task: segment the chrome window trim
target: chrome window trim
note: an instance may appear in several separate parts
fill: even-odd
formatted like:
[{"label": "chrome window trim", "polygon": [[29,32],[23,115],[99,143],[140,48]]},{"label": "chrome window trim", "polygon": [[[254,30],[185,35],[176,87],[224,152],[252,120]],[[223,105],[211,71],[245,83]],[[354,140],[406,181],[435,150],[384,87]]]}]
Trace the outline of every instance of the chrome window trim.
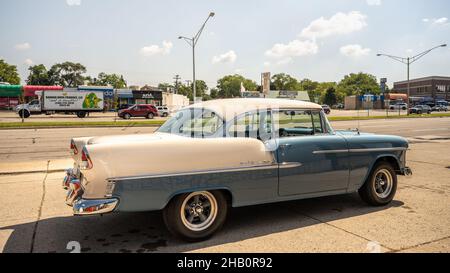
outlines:
[{"label": "chrome window trim", "polygon": [[223,173],[244,171],[261,170],[274,169],[281,168],[285,169],[299,167],[303,164],[296,162],[284,162],[280,164],[276,163],[258,165],[254,165],[250,166],[240,167],[224,169],[220,169],[202,170],[189,172],[175,173],[166,173],[147,175],[136,176],[122,177],[118,177],[108,178],[107,181],[112,182],[112,181],[135,180],[139,179],[160,178],[178,176],[194,175],[216,173]]}]

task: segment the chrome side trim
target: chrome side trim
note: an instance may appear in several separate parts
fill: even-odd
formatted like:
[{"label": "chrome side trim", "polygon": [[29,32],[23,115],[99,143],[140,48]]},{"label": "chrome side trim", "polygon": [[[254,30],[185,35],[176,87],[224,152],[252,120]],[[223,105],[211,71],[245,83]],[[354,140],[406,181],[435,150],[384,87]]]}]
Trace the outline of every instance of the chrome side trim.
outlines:
[{"label": "chrome side trim", "polygon": [[391,148],[371,148],[353,149],[333,150],[323,150],[313,151],[313,154],[321,154],[340,153],[358,153],[373,152],[377,152],[396,151],[404,151],[408,149],[404,147],[393,147]]},{"label": "chrome side trim", "polygon": [[299,162],[284,162],[279,165],[280,170],[281,169],[286,169],[299,167],[303,166],[303,164]]},{"label": "chrome side trim", "polygon": [[347,149],[343,150],[323,150],[313,151],[313,154],[322,154],[337,153],[347,153],[350,151]]},{"label": "chrome side trim", "polygon": [[391,148],[375,148],[357,149],[350,149],[349,152],[352,153],[356,153],[373,152],[378,152],[395,151],[404,151],[408,149],[404,147],[393,147]]},{"label": "chrome side trim", "polygon": [[249,171],[256,170],[277,169],[279,166],[275,163],[265,165],[260,165],[241,167],[225,169],[220,169],[202,170],[189,172],[173,173],[167,173],[147,175],[137,176],[121,177],[117,177],[109,178],[106,180],[111,181],[135,180],[137,179],[160,178],[166,177],[181,176],[194,175],[214,173],[225,173],[230,172]]}]

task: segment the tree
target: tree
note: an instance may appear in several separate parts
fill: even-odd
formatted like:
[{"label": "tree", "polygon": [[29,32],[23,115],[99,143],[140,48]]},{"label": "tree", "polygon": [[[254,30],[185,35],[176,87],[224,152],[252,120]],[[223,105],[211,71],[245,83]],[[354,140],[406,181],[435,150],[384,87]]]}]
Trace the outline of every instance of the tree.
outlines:
[{"label": "tree", "polygon": [[[202,97],[203,101],[211,98],[207,95],[206,96],[206,91],[208,88],[204,80],[196,80],[196,96],[198,97]],[[193,88],[192,84],[188,85],[179,85],[178,92],[178,94],[184,95],[188,97],[192,102],[193,100]]]},{"label": "tree", "polygon": [[86,67],[79,63],[65,62],[60,64],[56,64],[51,67],[48,73],[50,78],[50,80],[53,84],[60,85],[64,87],[76,87],[83,84],[85,79],[83,75],[86,71]]},{"label": "tree", "polygon": [[246,90],[256,91],[257,85],[253,80],[247,79],[240,75],[236,74],[234,75],[229,75],[225,76],[217,81],[217,85],[218,93],[219,97],[224,98],[237,97],[241,97],[240,89],[241,91],[241,82]]},{"label": "tree", "polygon": [[7,63],[2,59],[0,59],[0,82],[5,82],[16,85],[20,84],[20,79],[19,75],[17,71],[17,67],[13,65],[10,65]]},{"label": "tree", "polygon": [[337,99],[336,92],[335,88],[330,86],[326,91],[323,99],[323,103],[328,105],[331,106],[336,104],[337,103]]},{"label": "tree", "polygon": [[214,99],[218,98],[219,94],[218,93],[218,89],[216,88],[212,88],[210,91],[210,96],[213,100]]},{"label": "tree", "polygon": [[318,101],[318,98],[319,100],[321,94],[316,92],[316,90],[319,84],[318,82],[310,80],[311,79],[302,79],[304,80],[300,81],[300,87],[301,91],[307,91],[309,96],[312,101]]},{"label": "tree", "polygon": [[356,74],[352,73],[344,77],[339,83],[337,89],[338,93],[340,93],[346,96],[357,95],[363,95],[367,93],[374,94],[380,94],[380,88],[377,81],[376,77],[370,74],[360,72],[360,73]]},{"label": "tree", "polygon": [[168,83],[159,83],[158,86],[159,89],[166,91],[168,89],[174,89],[174,86]]},{"label": "tree", "polygon": [[291,90],[295,91],[300,89],[300,86],[298,80],[287,74],[283,73],[279,73],[272,76],[273,85],[276,91],[277,90]]},{"label": "tree", "polygon": [[51,81],[47,68],[43,64],[39,64],[39,65],[30,66],[28,69],[30,72],[28,77],[26,81],[28,85],[51,85],[55,84]]},{"label": "tree", "polygon": [[97,78],[91,79],[93,78],[89,77],[84,78],[88,81],[88,85],[99,86],[111,86],[114,88],[124,88],[128,85],[127,84],[122,75],[114,74],[107,74],[103,72],[99,73]]}]

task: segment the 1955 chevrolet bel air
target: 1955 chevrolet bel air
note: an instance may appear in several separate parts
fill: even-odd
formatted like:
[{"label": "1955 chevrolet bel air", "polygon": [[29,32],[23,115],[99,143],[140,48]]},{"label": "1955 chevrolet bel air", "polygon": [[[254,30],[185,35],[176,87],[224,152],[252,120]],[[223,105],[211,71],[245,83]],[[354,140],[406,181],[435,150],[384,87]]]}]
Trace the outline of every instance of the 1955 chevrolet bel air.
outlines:
[{"label": "1955 chevrolet bel air", "polygon": [[279,99],[225,99],[198,103],[182,109],[169,119],[154,134],[148,134],[74,138],[70,144],[75,167],[68,170],[62,186],[68,190],[66,203],[72,207],[75,215],[103,214],[113,212],[130,212],[163,210],[163,217],[168,229],[174,234],[184,239],[193,241],[208,238],[221,227],[225,220],[228,206],[237,207],[292,200],[350,193],[358,191],[362,199],[370,205],[381,206],[391,202],[396,192],[398,175],[412,175],[411,170],[405,164],[408,143],[403,137],[360,133],[356,131],[336,131],[332,129],[321,106],[313,103]]}]

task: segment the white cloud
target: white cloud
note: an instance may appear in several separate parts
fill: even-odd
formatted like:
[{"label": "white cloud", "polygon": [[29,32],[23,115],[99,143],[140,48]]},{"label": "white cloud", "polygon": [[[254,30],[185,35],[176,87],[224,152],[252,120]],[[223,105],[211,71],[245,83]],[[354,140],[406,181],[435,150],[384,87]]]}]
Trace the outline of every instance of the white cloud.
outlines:
[{"label": "white cloud", "polygon": [[364,48],[360,45],[356,44],[351,44],[353,45],[347,45],[340,48],[340,52],[345,56],[350,57],[359,57],[368,55],[371,51],[371,49],[369,48]]},{"label": "white cloud", "polygon": [[294,60],[290,57],[287,57],[289,58],[285,58],[280,60],[275,64],[280,65],[285,65],[290,63]]},{"label": "white cloud", "polygon": [[422,22],[426,23],[430,23],[432,25],[447,25],[448,23],[448,19],[447,17],[443,17],[441,18],[426,18],[422,19]]},{"label": "white cloud", "polygon": [[25,60],[24,63],[25,64],[30,66],[33,65],[34,62],[30,59],[29,58]]},{"label": "white cloud", "polygon": [[27,50],[31,48],[31,44],[27,42],[26,42],[24,43],[23,43],[15,45],[15,49],[20,50]]},{"label": "white cloud", "polygon": [[236,53],[232,50],[231,50],[227,52],[218,56],[214,56],[212,60],[213,65],[214,64],[221,63],[233,63],[236,61],[237,57]]},{"label": "white cloud", "polygon": [[265,55],[269,57],[281,58],[294,57],[310,55],[315,55],[318,51],[318,46],[315,41],[307,40],[303,41],[297,40],[293,40],[287,44],[283,44],[279,43],[276,44],[270,49],[265,52]]},{"label": "white cloud", "polygon": [[67,5],[72,6],[80,6],[81,4],[81,0],[66,0]]},{"label": "white cloud", "polygon": [[370,6],[380,6],[382,3],[382,1],[380,0],[366,0],[367,4]]},{"label": "white cloud", "polygon": [[172,42],[169,42],[164,40],[162,43],[162,46],[157,45],[153,45],[142,47],[140,50],[140,54],[144,56],[148,57],[156,55],[166,55],[170,53],[171,49],[173,46]]},{"label": "white cloud", "polygon": [[358,31],[362,29],[367,26],[366,20],[367,16],[363,14],[358,11],[352,11],[346,14],[341,12],[337,13],[328,19],[321,17],[317,19],[312,22],[305,28],[301,31],[300,37],[312,39],[317,38],[321,38],[330,36],[335,35],[343,34],[347,34]]}]

